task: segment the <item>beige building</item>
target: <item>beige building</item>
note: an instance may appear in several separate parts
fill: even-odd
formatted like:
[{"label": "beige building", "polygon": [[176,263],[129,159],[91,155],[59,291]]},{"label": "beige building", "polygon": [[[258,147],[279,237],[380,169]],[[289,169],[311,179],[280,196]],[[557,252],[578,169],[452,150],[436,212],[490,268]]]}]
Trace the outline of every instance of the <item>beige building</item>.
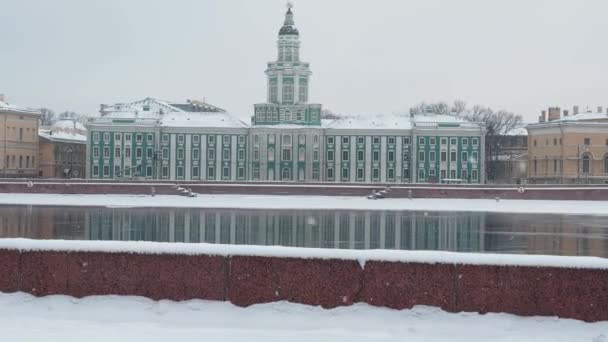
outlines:
[{"label": "beige building", "polygon": [[73,119],[68,118],[60,120],[49,127],[44,127],[39,130],[40,162],[38,176],[46,178],[85,178],[86,162],[86,128],[80,123]]},{"label": "beige building", "polygon": [[528,183],[562,183],[566,184],[575,183],[608,183],[608,108],[598,107],[592,110],[588,109],[581,112],[576,105],[573,112],[554,107],[542,112],[538,123],[527,126],[528,132]]},{"label": "beige building", "polygon": [[39,154],[38,135],[40,111],[20,107],[6,102],[4,96],[0,94],[0,177],[33,177],[37,176],[38,170]]}]

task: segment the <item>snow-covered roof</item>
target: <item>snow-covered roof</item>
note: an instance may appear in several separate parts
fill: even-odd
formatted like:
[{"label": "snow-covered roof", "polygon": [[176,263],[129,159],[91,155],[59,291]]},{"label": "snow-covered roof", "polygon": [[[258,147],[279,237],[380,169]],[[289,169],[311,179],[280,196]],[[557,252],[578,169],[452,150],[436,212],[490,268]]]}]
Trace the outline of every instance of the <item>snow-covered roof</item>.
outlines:
[{"label": "snow-covered roof", "polygon": [[152,98],[146,98],[138,101],[127,103],[119,103],[111,105],[103,105],[100,111],[103,118],[116,119],[161,119],[168,114],[181,112],[185,113],[192,112],[215,112],[220,113],[226,111],[218,107],[208,104],[205,101],[189,100],[185,103],[175,103],[159,100]]},{"label": "snow-covered roof", "polygon": [[7,111],[23,113],[32,114],[41,114],[40,111],[33,109],[20,106],[14,104],[10,104],[6,102],[2,101],[0,101],[0,111]]},{"label": "snow-covered roof", "polygon": [[468,122],[468,121],[460,117],[454,115],[432,114],[420,114],[412,117],[412,122],[419,123],[423,123],[427,122],[432,123],[459,123]]},{"label": "snow-covered roof", "polygon": [[588,111],[588,112],[581,113],[574,115],[564,116],[561,118],[557,120],[549,121],[552,122],[559,122],[582,121],[596,121],[603,120],[608,121],[608,114],[606,113],[601,113]]},{"label": "snow-covered roof", "polygon": [[342,118],[334,120],[324,120],[327,124],[326,128],[333,129],[366,129],[364,130],[373,129],[412,129],[412,123],[409,115],[404,115],[394,114],[392,115],[378,114],[376,115],[366,115],[342,117]]},{"label": "snow-covered roof", "polygon": [[528,134],[528,132],[525,126],[526,125],[519,127],[513,129],[505,134],[505,135],[510,136],[518,136],[523,135],[527,136]]},{"label": "snow-covered roof", "polygon": [[176,112],[165,116],[161,122],[161,126],[166,127],[198,127],[221,128],[244,128],[249,126],[247,124],[235,117],[225,112],[199,112],[195,113],[183,112]]},{"label": "snow-covered roof", "polygon": [[58,121],[49,127],[43,127],[39,129],[39,136],[46,139],[53,141],[75,143],[85,143],[87,139],[86,134],[86,128],[78,121],[71,119],[63,119]]}]

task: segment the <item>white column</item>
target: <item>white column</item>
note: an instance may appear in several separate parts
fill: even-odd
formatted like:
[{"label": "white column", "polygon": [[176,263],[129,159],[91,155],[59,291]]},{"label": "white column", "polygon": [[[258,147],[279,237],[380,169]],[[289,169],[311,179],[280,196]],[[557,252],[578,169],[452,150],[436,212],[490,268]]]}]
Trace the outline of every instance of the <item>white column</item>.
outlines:
[{"label": "white column", "polygon": [[234,181],[238,178],[236,176],[237,162],[238,164],[237,157],[237,148],[238,150],[237,139],[238,138],[236,135],[232,135],[231,138],[231,180]]},{"label": "white column", "polygon": [[355,214],[351,212],[349,212],[349,249],[354,249],[355,247]]},{"label": "white column", "polygon": [[383,249],[385,248],[386,243],[386,212],[382,212],[381,214],[380,212],[380,248]]},{"label": "white column", "polygon": [[341,178],[342,174],[341,171],[342,167],[341,162],[341,146],[342,142],[341,140],[342,136],[335,136],[334,139],[335,152],[334,153],[335,166],[334,173],[334,181],[337,182],[341,182]]},{"label": "white column", "polygon": [[215,243],[220,243],[221,224],[221,216],[219,212],[216,212],[215,215]]},{"label": "white column", "polygon": [[216,163],[215,180],[221,180],[222,178],[223,166],[222,160],[223,150],[223,144],[222,135],[217,134],[219,135],[216,135]]},{"label": "white column", "polygon": [[369,183],[371,183],[372,177],[372,172],[371,174],[373,160],[372,162],[372,137],[370,136],[366,136],[365,151],[365,181]]},{"label": "white column", "polygon": [[[174,134],[170,134],[170,147],[169,145],[170,154],[169,171],[171,181],[176,179],[176,165],[177,163],[176,158],[177,148],[176,139],[176,135]],[[132,149],[132,153],[136,153],[136,151]],[[135,137],[131,138],[134,139]]]},{"label": "white column", "polygon": [[400,213],[396,213],[395,216],[395,249],[400,249],[401,247],[401,243],[400,239],[401,235],[401,218]]},{"label": "white column", "polygon": [[397,136],[396,139],[396,145],[395,156],[396,160],[395,165],[395,174],[397,183],[401,183],[403,181],[402,176],[403,176],[402,172],[403,168],[403,139],[401,136]]},{"label": "white column", "polygon": [[205,212],[201,210],[199,214],[199,242],[205,242],[206,228],[206,217]]},{"label": "white column", "polygon": [[387,139],[386,135],[381,137],[381,141],[380,160],[381,160],[380,167],[380,180],[382,183],[386,182],[387,159]]},{"label": "white column", "polygon": [[364,227],[364,248],[369,250],[370,246],[370,229],[371,225],[370,218],[370,214],[369,212],[365,212]]},{"label": "white column", "polygon": [[191,180],[192,155],[191,150],[191,141],[192,135],[190,134],[186,134],[185,137],[185,167],[184,165],[185,171],[184,169],[185,180]]},{"label": "white column", "polygon": [[357,136],[353,136],[355,137],[351,137],[350,162],[350,181],[351,183],[356,182],[356,178],[357,160],[356,162],[357,154]]},{"label": "white column", "polygon": [[339,248],[340,232],[340,213],[336,211],[335,213],[334,211],[334,248]]},{"label": "white column", "polygon": [[200,168],[199,173],[201,181],[202,180],[206,180],[207,178],[207,139],[208,139],[206,135],[202,135],[200,139],[200,151],[201,155],[200,160]]},{"label": "white column", "polygon": [[175,242],[175,212],[173,211],[171,211],[169,215],[169,242]]},{"label": "white column", "polygon": [[185,213],[184,222],[184,241],[182,241],[187,243],[190,242],[190,214],[188,211]]},{"label": "white column", "polygon": [[235,244],[236,242],[236,222],[235,213],[231,213],[230,216],[230,244]]}]

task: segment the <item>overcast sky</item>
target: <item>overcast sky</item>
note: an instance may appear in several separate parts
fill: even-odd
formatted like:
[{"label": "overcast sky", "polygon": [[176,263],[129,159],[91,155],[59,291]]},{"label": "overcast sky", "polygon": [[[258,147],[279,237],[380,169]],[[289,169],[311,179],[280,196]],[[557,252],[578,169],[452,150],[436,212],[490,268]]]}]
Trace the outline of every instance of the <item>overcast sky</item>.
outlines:
[{"label": "overcast sky", "polygon": [[[294,14],[302,43],[301,60],[310,62],[313,75],[309,98],[336,112],[357,114],[402,112],[421,101],[464,99],[468,104],[481,104],[522,114],[527,122],[535,120],[541,109],[551,105],[569,107],[573,105],[608,106],[608,0],[501,0],[295,0]],[[33,107],[45,106],[58,111],[73,110],[87,114],[96,114],[100,103],[126,102],[148,97],[177,101],[205,98],[209,102],[244,118],[251,115],[254,103],[265,101],[265,63],[276,58],[276,39],[286,11],[285,0],[115,0],[93,1],[71,0],[3,0],[0,4],[0,93],[6,93],[10,102]]]}]

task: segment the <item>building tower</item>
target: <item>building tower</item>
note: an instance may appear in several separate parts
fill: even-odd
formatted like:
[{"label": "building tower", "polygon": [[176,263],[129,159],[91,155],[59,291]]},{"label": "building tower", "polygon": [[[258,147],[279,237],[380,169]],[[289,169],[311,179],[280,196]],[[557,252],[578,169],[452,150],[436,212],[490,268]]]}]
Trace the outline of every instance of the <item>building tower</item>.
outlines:
[{"label": "building tower", "polygon": [[309,68],[309,63],[301,62],[299,57],[300,47],[299,32],[295,26],[291,3],[289,3],[284,22],[279,32],[277,61],[268,63],[266,72],[267,78],[267,98],[266,103],[254,104],[254,116],[252,120],[253,125],[295,124],[300,125],[321,126],[321,104],[308,104],[309,86],[311,72]]}]

